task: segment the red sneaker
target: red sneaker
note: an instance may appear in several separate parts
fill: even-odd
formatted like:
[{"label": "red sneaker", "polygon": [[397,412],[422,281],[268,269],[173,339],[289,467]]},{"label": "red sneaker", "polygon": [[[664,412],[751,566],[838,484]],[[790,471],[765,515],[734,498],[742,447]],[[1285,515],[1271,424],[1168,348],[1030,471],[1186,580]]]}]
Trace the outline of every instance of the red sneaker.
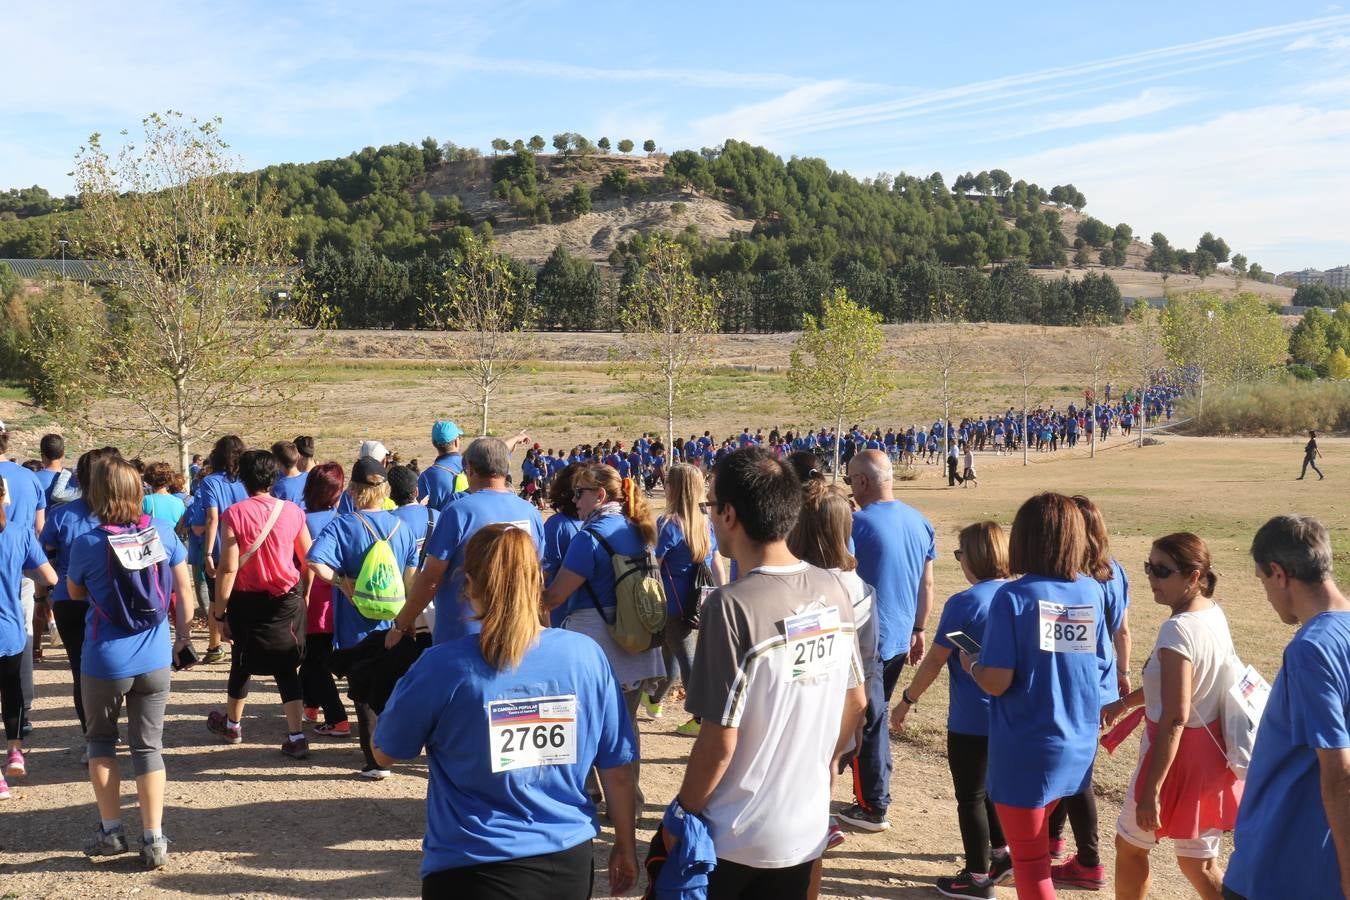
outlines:
[{"label": "red sneaker", "polygon": [[1093,891],[1104,889],[1107,883],[1104,866],[1100,864],[1094,867],[1087,867],[1079,863],[1076,854],[1063,864],[1051,866],[1052,881],[1056,887],[1068,887]]},{"label": "red sneaker", "polygon": [[1049,856],[1053,862],[1062,862],[1068,857],[1067,842],[1064,838],[1049,838]]},{"label": "red sneaker", "polygon": [[352,734],[350,725],[348,721],[343,721],[335,724],[325,724],[316,726],[313,730],[316,735],[320,736],[336,738],[349,738]]}]

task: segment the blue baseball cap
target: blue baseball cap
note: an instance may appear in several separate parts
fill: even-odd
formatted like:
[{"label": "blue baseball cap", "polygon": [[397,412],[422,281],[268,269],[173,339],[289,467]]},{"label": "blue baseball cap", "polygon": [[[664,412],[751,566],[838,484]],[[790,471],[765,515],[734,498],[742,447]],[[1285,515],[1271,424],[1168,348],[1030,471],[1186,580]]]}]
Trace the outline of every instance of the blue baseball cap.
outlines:
[{"label": "blue baseball cap", "polygon": [[432,427],[431,441],[435,445],[451,443],[463,434],[462,430],[452,420],[439,420]]}]

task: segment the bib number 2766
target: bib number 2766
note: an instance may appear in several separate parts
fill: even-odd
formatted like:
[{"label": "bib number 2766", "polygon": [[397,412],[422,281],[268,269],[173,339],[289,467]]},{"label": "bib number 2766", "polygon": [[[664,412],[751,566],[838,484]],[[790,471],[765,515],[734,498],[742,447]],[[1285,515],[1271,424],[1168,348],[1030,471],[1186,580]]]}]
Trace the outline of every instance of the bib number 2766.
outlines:
[{"label": "bib number 2766", "polygon": [[539,766],[574,764],[576,760],[576,699],[574,695],[547,698],[493,701],[488,704],[491,768],[494,773]]}]

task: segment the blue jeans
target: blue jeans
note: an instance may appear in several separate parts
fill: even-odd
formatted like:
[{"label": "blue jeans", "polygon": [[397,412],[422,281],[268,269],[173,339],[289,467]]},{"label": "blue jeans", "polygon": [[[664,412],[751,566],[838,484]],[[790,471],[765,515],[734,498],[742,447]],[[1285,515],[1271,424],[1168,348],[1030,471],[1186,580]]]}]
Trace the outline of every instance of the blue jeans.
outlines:
[{"label": "blue jeans", "polygon": [[906,652],[890,659],[868,665],[865,672],[865,687],[867,698],[861,749],[850,762],[854,775],[854,792],[857,803],[867,810],[884,813],[890,804],[889,786],[892,768],[889,734],[889,701],[907,658]]},{"label": "blue jeans", "polygon": [[676,670],[678,669],[680,680],[687,686],[696,644],[697,633],[689,628],[681,618],[672,617],[667,620],[663,637],[663,657],[666,670],[665,678],[660,679],[651,696],[652,702],[660,704],[675,681]]}]

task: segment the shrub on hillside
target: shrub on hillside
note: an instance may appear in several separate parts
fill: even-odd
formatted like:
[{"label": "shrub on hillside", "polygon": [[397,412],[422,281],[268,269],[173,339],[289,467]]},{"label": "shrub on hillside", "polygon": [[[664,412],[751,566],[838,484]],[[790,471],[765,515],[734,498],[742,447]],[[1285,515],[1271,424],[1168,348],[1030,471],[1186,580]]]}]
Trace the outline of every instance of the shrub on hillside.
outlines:
[{"label": "shrub on hillside", "polygon": [[[1311,429],[1330,432],[1350,430],[1350,382],[1313,381],[1308,382],[1287,378],[1263,383],[1237,385],[1206,393],[1203,414],[1193,419],[1186,428],[1189,433],[1203,435],[1247,434],[1252,435],[1296,435]],[[1181,414],[1183,418],[1195,414],[1196,405],[1193,399],[1183,404]]]}]

